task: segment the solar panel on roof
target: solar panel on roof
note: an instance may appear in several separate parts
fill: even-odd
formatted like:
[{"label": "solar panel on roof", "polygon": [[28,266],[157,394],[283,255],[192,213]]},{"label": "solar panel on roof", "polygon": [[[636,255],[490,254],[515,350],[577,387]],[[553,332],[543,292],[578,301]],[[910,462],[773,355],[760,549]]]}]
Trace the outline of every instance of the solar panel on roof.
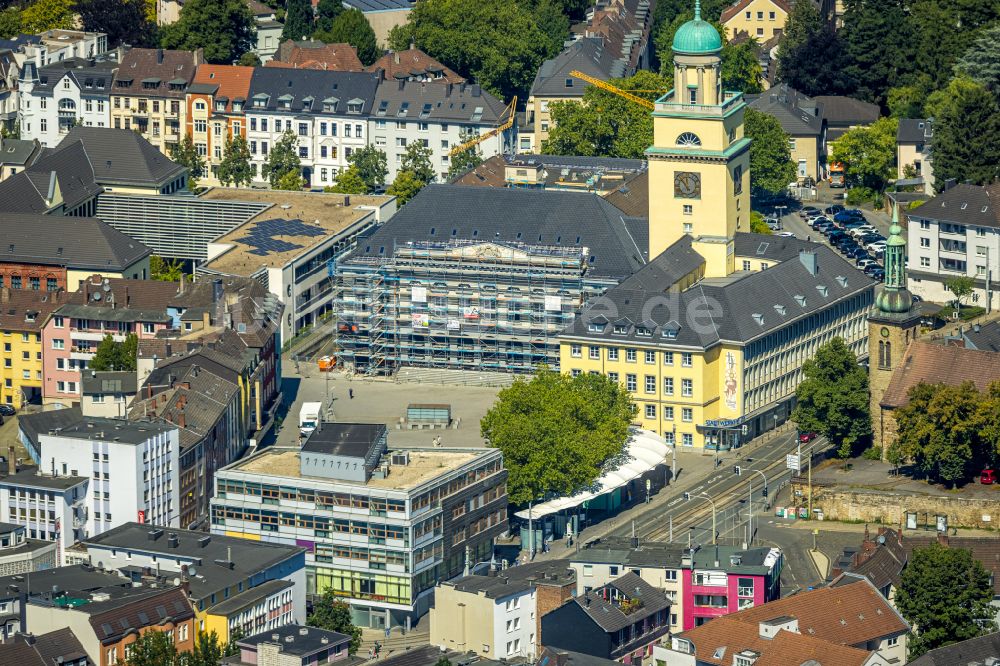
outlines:
[{"label": "solar panel on roof", "polygon": [[148,615],[143,611],[138,612],[138,617],[140,621],[143,625],[148,625],[150,621]]},{"label": "solar panel on roof", "polygon": [[161,619],[163,619],[167,617],[167,613],[165,607],[161,605],[157,605],[155,610],[157,612]]},{"label": "solar panel on roof", "polygon": [[185,609],[184,605],[179,601],[174,600],[176,601],[172,602],[174,603],[175,610],[179,613],[184,613]]},{"label": "solar panel on roof", "polygon": [[327,235],[326,231],[318,227],[305,224],[302,220],[296,219],[289,220],[281,218],[264,220],[255,224],[248,234],[235,240],[252,247],[248,253],[260,256],[267,256],[271,253],[280,253],[304,247],[303,245],[290,242],[276,237],[278,236],[318,237]]},{"label": "solar panel on roof", "polygon": [[104,632],[106,637],[113,635],[114,631],[110,624],[106,623],[102,623],[101,627],[103,632]]}]

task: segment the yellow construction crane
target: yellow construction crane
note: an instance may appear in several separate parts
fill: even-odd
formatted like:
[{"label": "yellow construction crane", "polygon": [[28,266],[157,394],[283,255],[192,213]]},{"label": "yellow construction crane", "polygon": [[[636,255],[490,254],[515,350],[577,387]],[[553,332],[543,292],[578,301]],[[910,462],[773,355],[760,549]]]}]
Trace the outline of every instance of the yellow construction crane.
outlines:
[{"label": "yellow construction crane", "polygon": [[509,129],[513,126],[515,118],[517,101],[517,96],[514,96],[511,102],[505,109],[508,118],[499,125],[485,133],[453,147],[449,153],[450,158],[458,154],[476,146],[487,139],[492,137]]},{"label": "yellow construction crane", "polygon": [[651,101],[633,94],[631,92],[642,92],[661,93],[666,91],[654,90],[626,91],[607,82],[588,75],[576,70],[570,71],[570,76],[578,78],[599,88],[610,92],[651,110],[655,109],[655,104]]}]

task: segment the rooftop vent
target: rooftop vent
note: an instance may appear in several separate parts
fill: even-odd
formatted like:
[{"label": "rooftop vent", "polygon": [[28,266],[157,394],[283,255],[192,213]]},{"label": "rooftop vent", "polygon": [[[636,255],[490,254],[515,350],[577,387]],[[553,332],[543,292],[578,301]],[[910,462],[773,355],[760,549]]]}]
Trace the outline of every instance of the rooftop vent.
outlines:
[{"label": "rooftop vent", "polygon": [[179,538],[176,533],[172,533],[168,535],[168,548],[177,548],[179,545]]}]

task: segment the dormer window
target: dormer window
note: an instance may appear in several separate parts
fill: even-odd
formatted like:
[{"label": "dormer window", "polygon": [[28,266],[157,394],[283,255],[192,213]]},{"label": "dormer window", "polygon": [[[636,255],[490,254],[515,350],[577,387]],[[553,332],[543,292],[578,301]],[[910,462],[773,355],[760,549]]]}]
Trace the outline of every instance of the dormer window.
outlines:
[{"label": "dormer window", "polygon": [[314,102],[314,98],[310,96],[306,96],[308,97],[303,98],[303,110],[311,110],[313,102]]},{"label": "dormer window", "polygon": [[348,101],[347,110],[348,114],[361,114],[363,108],[364,100],[355,98]]},{"label": "dormer window", "polygon": [[233,101],[232,104],[232,110],[235,112],[242,112],[243,110],[243,105],[244,105],[243,101]]},{"label": "dormer window", "polygon": [[628,326],[623,324],[615,324],[613,328],[613,333],[617,335],[624,335],[628,333]]},{"label": "dormer window", "polygon": [[652,330],[643,326],[641,326],[636,328],[636,335],[642,337],[651,337],[653,332]]},{"label": "dormer window", "polygon": [[215,106],[215,110],[217,111],[224,112],[226,109],[226,103],[223,101],[216,101]]},{"label": "dormer window", "polygon": [[664,338],[672,340],[678,337],[680,326],[678,322],[672,320],[664,325],[662,329],[661,334]]},{"label": "dormer window", "polygon": [[376,112],[376,116],[384,116],[386,115],[389,102],[383,99],[379,104],[379,106]]},{"label": "dormer window", "polygon": [[254,108],[266,108],[270,97],[266,94],[261,93],[253,96],[253,104]]},{"label": "dormer window", "polygon": [[[333,113],[337,112],[337,107],[339,103],[339,99],[334,97],[329,97],[324,99],[322,103],[324,112]],[[387,102],[383,102],[383,104],[387,104]]]},{"label": "dormer window", "polygon": [[291,105],[294,99],[294,96],[286,94],[279,97],[278,99],[279,107],[282,109],[289,110],[291,109]]},{"label": "dormer window", "polygon": [[402,102],[402,103],[397,113],[397,117],[406,117],[408,113],[409,106],[409,102]]}]

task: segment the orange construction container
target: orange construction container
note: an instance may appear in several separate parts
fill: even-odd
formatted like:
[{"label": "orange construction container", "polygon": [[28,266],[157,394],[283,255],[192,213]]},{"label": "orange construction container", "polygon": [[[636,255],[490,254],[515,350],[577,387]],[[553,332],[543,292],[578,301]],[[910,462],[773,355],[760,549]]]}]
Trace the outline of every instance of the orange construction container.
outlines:
[{"label": "orange construction container", "polygon": [[335,365],[335,358],[331,356],[325,356],[319,359],[318,364],[319,370],[324,372],[329,371],[333,369]]}]

